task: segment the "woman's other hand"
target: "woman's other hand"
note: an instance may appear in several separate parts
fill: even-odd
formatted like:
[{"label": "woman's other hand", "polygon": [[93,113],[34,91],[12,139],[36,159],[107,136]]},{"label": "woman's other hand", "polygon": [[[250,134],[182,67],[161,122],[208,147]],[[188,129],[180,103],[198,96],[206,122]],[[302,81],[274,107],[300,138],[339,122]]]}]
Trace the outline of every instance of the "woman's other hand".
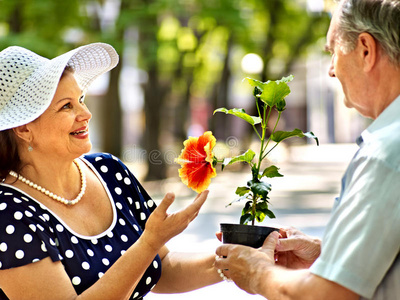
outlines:
[{"label": "woman's other hand", "polygon": [[185,208],[177,212],[171,214],[167,213],[168,208],[171,206],[175,199],[175,195],[172,193],[167,193],[162,201],[150,216],[146,224],[144,232],[141,238],[149,244],[154,249],[158,250],[168,241],[175,236],[181,233],[197,216],[208,195],[208,191],[204,191],[196,196],[195,200]]}]

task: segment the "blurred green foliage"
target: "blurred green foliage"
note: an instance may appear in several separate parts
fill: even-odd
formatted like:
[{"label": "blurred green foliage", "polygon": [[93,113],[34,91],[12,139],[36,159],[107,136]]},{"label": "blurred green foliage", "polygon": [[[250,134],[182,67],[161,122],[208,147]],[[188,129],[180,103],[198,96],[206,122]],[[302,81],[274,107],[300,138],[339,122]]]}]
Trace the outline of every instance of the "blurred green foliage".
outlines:
[{"label": "blurred green foliage", "polygon": [[[110,43],[115,47],[124,61],[130,61],[129,52],[123,52],[129,47],[138,47],[138,52],[134,64],[148,74],[148,80],[143,85],[145,101],[144,110],[146,123],[143,144],[147,152],[157,149],[163,150],[170,145],[165,141],[172,137],[180,141],[186,138],[191,106],[196,101],[206,101],[211,108],[227,106],[229,82],[238,77],[243,78],[240,63],[242,57],[249,52],[260,54],[264,61],[264,68],[258,79],[263,81],[280,78],[288,73],[295,60],[307,53],[308,47],[326,34],[329,18],[324,12],[308,14],[303,1],[296,0],[110,0],[0,0],[0,49],[13,45],[24,46],[46,57],[52,57],[82,44],[98,41]],[[117,87],[120,68],[110,74],[117,79],[110,81],[110,92],[106,96],[105,115],[109,118],[107,126],[102,132],[104,140],[103,150],[120,156],[122,152],[122,138],[121,111],[109,109],[120,105]],[[217,137],[225,135],[227,130],[224,118],[213,118],[209,125]],[[165,178],[165,165],[149,165],[149,178]],[[280,65],[278,69],[269,67],[272,60]]]}]

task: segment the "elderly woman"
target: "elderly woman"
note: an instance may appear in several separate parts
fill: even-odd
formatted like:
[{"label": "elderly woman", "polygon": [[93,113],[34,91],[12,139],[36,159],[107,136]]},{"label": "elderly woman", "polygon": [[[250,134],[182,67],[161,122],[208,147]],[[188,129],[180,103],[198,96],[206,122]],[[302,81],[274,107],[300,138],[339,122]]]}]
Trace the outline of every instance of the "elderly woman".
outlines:
[{"label": "elderly woman", "polygon": [[9,299],[140,299],[150,291],[165,293],[184,292],[215,283],[221,280],[213,265],[214,255],[187,255],[170,253],[165,245],[167,241],[184,230],[197,215],[207,196],[207,192],[198,195],[193,203],[175,214],[167,214],[167,210],[174,200],[173,193],[167,194],[157,208],[149,196],[125,165],[117,158],[108,154],[86,154],[92,149],[89,137],[89,122],[92,116],[84,102],[84,95],[87,88],[95,78],[113,68],[118,62],[118,55],[109,44],[96,43],[81,47],[49,60],[21,47],[10,47],[0,52],[0,288]]}]

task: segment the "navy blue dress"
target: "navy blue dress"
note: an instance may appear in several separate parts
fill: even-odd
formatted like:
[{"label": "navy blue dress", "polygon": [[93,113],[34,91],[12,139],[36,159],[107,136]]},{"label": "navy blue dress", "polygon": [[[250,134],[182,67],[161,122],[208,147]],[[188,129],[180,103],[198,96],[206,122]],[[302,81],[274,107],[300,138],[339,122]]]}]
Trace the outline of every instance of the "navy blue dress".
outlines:
[{"label": "navy blue dress", "polygon": [[[142,233],[147,219],[156,206],[152,200],[134,176],[120,160],[109,154],[92,154],[82,157],[87,165],[97,174],[108,194],[113,210],[113,220],[111,226],[104,232],[96,236],[83,236],[73,231],[55,214],[30,196],[18,189],[6,184],[0,184],[0,269],[6,269],[26,265],[50,256],[53,262],[61,261],[77,293],[80,294],[96,282],[131,245],[135,243]],[[143,276],[132,295],[131,299],[140,299],[150,291],[158,281],[161,275],[161,258],[157,255]]]}]

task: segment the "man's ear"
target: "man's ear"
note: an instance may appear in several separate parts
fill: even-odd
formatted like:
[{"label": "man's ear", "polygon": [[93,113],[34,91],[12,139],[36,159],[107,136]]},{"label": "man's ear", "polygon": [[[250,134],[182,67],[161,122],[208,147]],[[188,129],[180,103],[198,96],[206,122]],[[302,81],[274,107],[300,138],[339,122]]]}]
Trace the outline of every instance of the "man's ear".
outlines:
[{"label": "man's ear", "polygon": [[13,128],[14,134],[19,138],[23,140],[28,143],[30,143],[32,140],[32,135],[31,131],[27,125],[23,125]]},{"label": "man's ear", "polygon": [[378,45],[376,41],[372,35],[368,33],[365,32],[360,34],[358,38],[358,42],[359,52],[362,58],[363,64],[363,68],[365,72],[370,72],[368,71],[372,70],[376,63],[378,54]]}]

